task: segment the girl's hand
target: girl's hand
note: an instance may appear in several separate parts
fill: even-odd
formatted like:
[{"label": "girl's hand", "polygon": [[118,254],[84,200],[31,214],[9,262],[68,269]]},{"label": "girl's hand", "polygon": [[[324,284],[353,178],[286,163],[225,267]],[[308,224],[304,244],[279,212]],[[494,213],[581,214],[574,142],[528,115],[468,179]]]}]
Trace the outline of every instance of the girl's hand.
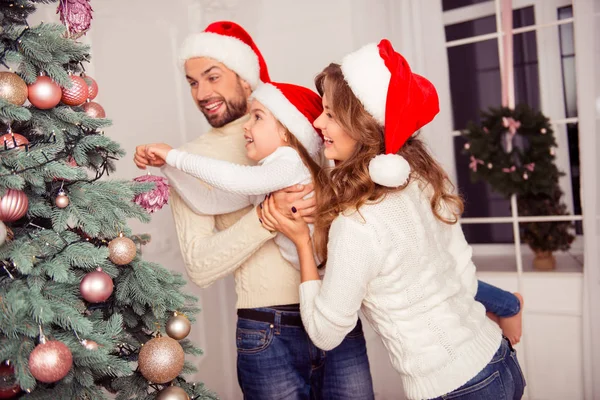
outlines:
[{"label": "girl's hand", "polygon": [[267,225],[282,233],[290,239],[296,246],[310,242],[310,231],[307,224],[294,206],[291,209],[291,217],[287,217],[280,212],[275,205],[274,197],[269,194],[267,198],[263,203],[262,213],[263,225]]},{"label": "girl's hand", "polygon": [[159,159],[166,160],[168,152],[173,149],[170,145],[163,143],[156,143],[147,145],[145,150],[147,158],[153,161]]}]

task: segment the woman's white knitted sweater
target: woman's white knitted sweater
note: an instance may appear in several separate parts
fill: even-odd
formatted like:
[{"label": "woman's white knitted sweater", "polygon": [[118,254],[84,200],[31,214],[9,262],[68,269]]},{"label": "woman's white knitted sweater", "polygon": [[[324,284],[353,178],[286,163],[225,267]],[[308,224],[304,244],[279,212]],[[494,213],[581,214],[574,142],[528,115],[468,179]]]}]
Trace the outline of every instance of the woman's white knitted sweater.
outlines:
[{"label": "woman's white knitted sweater", "polygon": [[471,259],[472,251],[465,239],[459,224],[449,225],[436,219],[430,207],[430,191],[419,181],[413,180],[404,190],[389,194],[380,202],[362,206],[358,212],[344,213],[333,221],[329,235],[327,269],[323,280],[304,281],[300,288],[301,313],[304,325],[313,342],[323,350],[334,349],[355,326],[359,309],[381,337],[396,370],[400,373],[407,396],[411,399],[427,399],[440,396],[460,387],[482,370],[492,358],[501,343],[501,330],[486,317],[484,307],[473,299],[478,288],[474,265]]}]

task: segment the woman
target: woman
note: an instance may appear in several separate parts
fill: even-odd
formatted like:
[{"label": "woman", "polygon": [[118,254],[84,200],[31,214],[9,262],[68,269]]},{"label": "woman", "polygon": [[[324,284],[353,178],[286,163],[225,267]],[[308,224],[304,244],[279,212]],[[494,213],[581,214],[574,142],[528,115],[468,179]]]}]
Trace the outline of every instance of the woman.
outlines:
[{"label": "woman", "polygon": [[300,305],[303,323],[313,342],[324,350],[335,348],[355,324],[360,308],[384,342],[394,366],[401,375],[407,398],[414,399],[449,398],[458,399],[520,399],[525,383],[513,349],[498,327],[486,317],[484,307],[474,300],[477,284],[471,251],[457,222],[462,209],[462,200],[451,192],[452,187],[445,172],[413,134],[433,119],[439,109],[437,94],[432,84],[424,78],[412,73],[406,60],[394,51],[389,41],[383,39],[378,45],[371,44],[346,57],[340,66],[332,63],[316,79],[317,88],[323,97],[324,113],[314,122],[324,135],[326,157],[336,162],[328,174],[319,174],[314,246],[327,267],[324,279],[320,281],[308,227],[292,210],[293,219],[287,218],[276,209],[272,200],[265,202],[262,215],[266,227],[276,229],[288,236],[297,247],[301,269]]}]

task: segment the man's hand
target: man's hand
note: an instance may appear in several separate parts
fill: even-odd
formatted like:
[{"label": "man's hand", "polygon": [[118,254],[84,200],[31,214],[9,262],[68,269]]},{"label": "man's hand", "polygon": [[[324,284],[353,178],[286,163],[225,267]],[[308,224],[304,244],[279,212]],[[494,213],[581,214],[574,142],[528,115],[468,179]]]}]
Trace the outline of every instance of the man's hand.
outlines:
[{"label": "man's hand", "polygon": [[138,168],[142,169],[146,169],[147,166],[161,167],[165,164],[164,160],[160,159],[151,160],[147,155],[146,152],[148,145],[138,145],[136,149],[134,156],[134,162]]},{"label": "man's hand", "polygon": [[[281,214],[291,218],[301,216],[306,223],[309,224],[314,223],[314,214],[316,210],[316,200],[314,196],[305,199],[303,198],[314,190],[314,185],[311,183],[306,185],[298,184],[272,193],[271,197],[273,197],[275,205]],[[291,210],[294,206],[298,214],[293,216]]]},{"label": "man's hand", "polygon": [[159,159],[165,161],[169,152],[173,148],[169,145],[164,143],[157,143],[153,144],[146,145],[146,158],[152,161],[155,161]]}]

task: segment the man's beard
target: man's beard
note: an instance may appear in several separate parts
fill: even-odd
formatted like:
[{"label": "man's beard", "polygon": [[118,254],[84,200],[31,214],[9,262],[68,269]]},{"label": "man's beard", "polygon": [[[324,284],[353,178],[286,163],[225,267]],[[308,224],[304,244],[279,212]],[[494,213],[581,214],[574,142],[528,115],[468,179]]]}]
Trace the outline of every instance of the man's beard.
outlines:
[{"label": "man's beard", "polygon": [[[248,103],[243,89],[240,83],[238,81],[238,86],[236,92],[236,96],[229,101],[222,97],[205,100],[199,103],[200,108],[210,125],[215,128],[220,128],[242,117],[247,114]],[[203,104],[215,101],[215,100],[222,101],[225,107],[225,111],[221,114],[207,115],[203,108]]]}]

